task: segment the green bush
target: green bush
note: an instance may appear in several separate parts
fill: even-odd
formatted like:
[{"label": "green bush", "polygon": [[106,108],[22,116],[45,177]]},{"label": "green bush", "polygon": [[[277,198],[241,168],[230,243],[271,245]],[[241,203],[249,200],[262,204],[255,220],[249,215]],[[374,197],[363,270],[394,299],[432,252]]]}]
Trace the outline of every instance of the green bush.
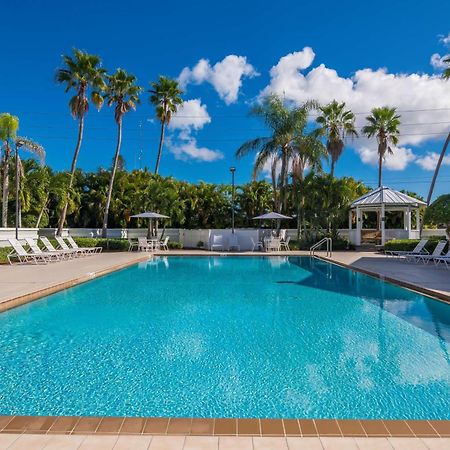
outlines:
[{"label": "green bush", "polygon": [[[291,250],[310,250],[311,246],[318,242],[320,238],[312,240],[305,238],[306,239],[295,240],[291,240],[289,244]],[[332,240],[333,250],[348,250],[350,247],[349,243],[347,240],[340,238],[336,238]],[[321,249],[326,249],[326,244],[324,243]]]},{"label": "green bush", "polygon": [[78,246],[83,247],[101,247],[105,250],[110,251],[128,251],[129,243],[127,239],[110,239],[102,238],[80,237],[75,237],[74,239]]},{"label": "green bush", "polygon": [[168,247],[171,249],[183,249],[183,244],[179,242],[173,241],[169,241],[168,243]]},{"label": "green bush", "polygon": [[0,247],[0,264],[6,264],[8,263],[7,256],[12,250],[12,247]]},{"label": "green bush", "polygon": [[[409,240],[407,239],[398,239],[396,240],[392,240],[385,243],[384,249],[390,251],[412,251],[418,243],[420,241],[416,239]],[[425,247],[428,252],[432,252],[439,241],[445,239],[444,237],[434,237],[430,238]]]}]

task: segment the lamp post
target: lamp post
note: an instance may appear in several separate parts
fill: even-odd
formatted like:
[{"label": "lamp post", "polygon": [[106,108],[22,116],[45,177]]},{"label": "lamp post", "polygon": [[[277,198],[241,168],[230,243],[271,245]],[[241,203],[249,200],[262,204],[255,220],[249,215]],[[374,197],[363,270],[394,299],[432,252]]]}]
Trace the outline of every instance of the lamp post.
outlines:
[{"label": "lamp post", "polygon": [[19,148],[23,146],[23,141],[17,140],[15,147],[15,174],[16,178],[15,189],[15,198],[16,196],[15,203],[15,238],[18,239],[19,231],[19,201],[20,179],[19,154]]},{"label": "lamp post", "polygon": [[235,232],[235,224],[234,213],[235,215],[234,206],[234,201],[235,181],[235,174],[236,168],[234,167],[230,167],[230,169],[229,169],[232,175],[232,219],[232,234],[236,233]]}]

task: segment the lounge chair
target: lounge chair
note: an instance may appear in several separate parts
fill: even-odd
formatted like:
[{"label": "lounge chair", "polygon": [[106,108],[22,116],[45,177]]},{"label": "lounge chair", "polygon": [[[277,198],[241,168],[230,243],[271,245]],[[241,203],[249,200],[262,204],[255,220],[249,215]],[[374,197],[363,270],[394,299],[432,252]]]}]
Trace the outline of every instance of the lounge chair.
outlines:
[{"label": "lounge chair", "polygon": [[36,255],[46,255],[49,259],[51,261],[59,261],[63,258],[61,253],[56,251],[55,252],[51,252],[47,251],[46,252],[42,251],[35,240],[31,238],[25,238],[25,240],[27,244],[30,248],[32,253]]},{"label": "lounge chair", "polygon": [[31,254],[26,251],[20,242],[16,239],[8,239],[9,243],[13,247],[13,251],[8,254],[7,257],[9,264],[13,265],[13,259],[16,259],[19,264],[23,264],[25,263],[32,262],[35,264],[42,263],[46,264],[50,261],[50,257],[44,254]]},{"label": "lounge chair", "polygon": [[170,237],[168,236],[166,236],[164,240],[160,241],[160,249],[168,251],[169,250],[168,243]]},{"label": "lounge chair", "polygon": [[43,244],[48,252],[58,252],[62,255],[63,259],[67,259],[72,257],[76,255],[77,251],[70,249],[71,250],[56,249],[48,238],[44,236],[40,236],[40,240]]},{"label": "lounge chair", "polygon": [[435,248],[431,254],[409,255],[407,256],[407,260],[411,260],[415,262],[422,262],[425,264],[437,257],[440,257],[448,241],[444,240],[440,240],[437,244]]},{"label": "lounge chair", "polygon": [[211,251],[218,250],[224,250],[224,240],[222,235],[213,235],[212,240],[212,244],[211,242],[210,249]]},{"label": "lounge chair", "polygon": [[73,238],[70,235],[66,238],[69,243],[70,247],[75,250],[83,250],[88,254],[98,253],[102,252],[103,248],[101,247],[79,247],[78,245]]},{"label": "lounge chair", "polygon": [[411,251],[393,251],[385,250],[385,254],[388,256],[406,257],[408,255],[413,255],[428,254],[428,252],[425,248],[426,244],[428,243],[428,239],[421,239],[414,249]]},{"label": "lounge chair", "polygon": [[84,256],[87,254],[84,249],[71,249],[66,243],[63,239],[63,238],[59,236],[55,236],[55,238],[61,250],[68,251],[72,251],[74,252],[74,256]]},{"label": "lounge chair", "polygon": [[437,265],[441,263],[444,263],[447,269],[450,265],[450,246],[446,254],[444,255],[438,256],[433,258],[435,265]]}]

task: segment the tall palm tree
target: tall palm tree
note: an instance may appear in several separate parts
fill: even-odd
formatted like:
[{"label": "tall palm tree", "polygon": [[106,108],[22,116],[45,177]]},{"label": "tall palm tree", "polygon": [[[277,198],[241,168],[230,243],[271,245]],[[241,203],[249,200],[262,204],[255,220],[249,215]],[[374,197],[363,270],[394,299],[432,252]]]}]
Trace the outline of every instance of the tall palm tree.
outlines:
[{"label": "tall palm tree", "polygon": [[321,133],[327,137],[327,151],[331,158],[331,166],[330,175],[334,177],[335,164],[343,152],[344,144],[344,139],[348,136],[357,136],[357,132],[354,125],[355,121],[355,117],[352,111],[345,109],[345,102],[339,103],[335,100],[326,105],[319,108],[321,113],[316,120],[320,127]]},{"label": "tall palm tree", "polygon": [[116,73],[107,77],[107,86],[105,92],[105,96],[108,106],[114,106],[114,116],[118,131],[116,148],[108,191],[102,226],[102,236],[106,237],[107,233],[108,217],[112,194],[115,176],[119,162],[120,150],[122,138],[122,119],[125,114],[136,108],[136,104],[139,103],[139,95],[144,88],[136,85],[136,77],[128,73],[122,69],[117,69]]},{"label": "tall palm tree", "polygon": [[362,133],[365,134],[368,138],[376,137],[378,144],[379,167],[378,168],[378,186],[381,187],[382,183],[382,165],[385,158],[386,154],[394,154],[391,145],[397,145],[399,138],[400,115],[396,115],[396,108],[391,108],[386,106],[372,109],[372,114],[366,118],[368,124],[362,128]]},{"label": "tall palm tree", "polygon": [[[74,89],[75,95],[69,100],[69,106],[72,117],[78,121],[78,137],[72,161],[69,181],[68,192],[70,192],[73,184],[77,161],[82,142],[85,116],[89,108],[89,92],[92,103],[100,110],[103,104],[103,99],[101,92],[105,87],[105,83],[104,78],[106,71],[101,65],[101,60],[99,56],[90,54],[77,49],[73,49],[73,56],[64,55],[63,58],[64,67],[57,70],[56,77],[56,82],[66,86],[66,92]],[[58,227],[58,235],[60,235],[65,222],[68,206],[68,202],[66,202],[61,212]]]},{"label": "tall palm tree", "polygon": [[[432,180],[427,198],[427,205],[430,205],[437,177],[450,141],[450,132],[449,132],[445,141],[438,160]],[[449,65],[444,71],[442,75],[443,79],[450,80],[450,57],[448,57],[443,61]]]},{"label": "tall palm tree", "polygon": [[[280,96],[273,94],[268,96],[258,105],[252,108],[250,114],[263,120],[271,132],[271,136],[261,137],[246,142],[240,146],[236,152],[236,157],[240,158],[256,150],[257,156],[254,163],[253,176],[254,180],[266,164],[270,162],[271,168],[272,182],[275,189],[274,196],[274,205],[276,210],[286,209],[289,165],[294,149],[295,139],[303,135],[308,119],[308,112],[318,105],[314,102],[308,102],[298,107],[291,109],[287,108]],[[280,176],[277,176],[278,163],[280,163]],[[279,198],[277,198],[276,189],[279,185]]]},{"label": "tall palm tree", "polygon": [[11,153],[11,147],[16,136],[17,131],[19,127],[19,118],[8,113],[2,113],[0,116],[0,141],[3,142],[4,149],[3,164],[3,177],[2,200],[2,227],[7,227],[8,211],[9,183],[9,168]]},{"label": "tall palm tree", "polygon": [[21,212],[20,191],[20,179],[21,179],[23,170],[19,153],[19,149],[25,150],[35,155],[40,159],[42,164],[45,158],[45,151],[43,147],[38,143],[26,137],[16,137],[14,141],[15,143],[15,169],[16,187],[15,194],[16,234],[16,238],[18,238],[18,228],[22,226],[21,221]]},{"label": "tall palm tree", "polygon": [[156,115],[161,124],[160,138],[156,163],[155,168],[155,174],[158,174],[159,169],[166,126],[170,123],[172,116],[183,102],[181,96],[183,92],[180,88],[177,80],[171,79],[160,75],[158,82],[151,82],[151,89],[147,92],[151,93],[150,102],[156,107]]}]

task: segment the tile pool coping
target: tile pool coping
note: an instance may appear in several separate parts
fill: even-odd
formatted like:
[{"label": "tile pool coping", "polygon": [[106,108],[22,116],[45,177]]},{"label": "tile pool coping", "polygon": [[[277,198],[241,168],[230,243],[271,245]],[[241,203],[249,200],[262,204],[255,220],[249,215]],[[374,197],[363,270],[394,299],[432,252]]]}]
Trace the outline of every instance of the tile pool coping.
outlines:
[{"label": "tile pool coping", "polygon": [[0,416],[0,433],[19,434],[71,434],[120,435],[213,436],[312,437],[418,437],[442,438],[450,437],[450,420],[350,420],[328,419],[258,419],[240,418],[236,419],[224,418],[209,419],[199,418],[150,418],[128,417],[89,417],[67,416]]}]

